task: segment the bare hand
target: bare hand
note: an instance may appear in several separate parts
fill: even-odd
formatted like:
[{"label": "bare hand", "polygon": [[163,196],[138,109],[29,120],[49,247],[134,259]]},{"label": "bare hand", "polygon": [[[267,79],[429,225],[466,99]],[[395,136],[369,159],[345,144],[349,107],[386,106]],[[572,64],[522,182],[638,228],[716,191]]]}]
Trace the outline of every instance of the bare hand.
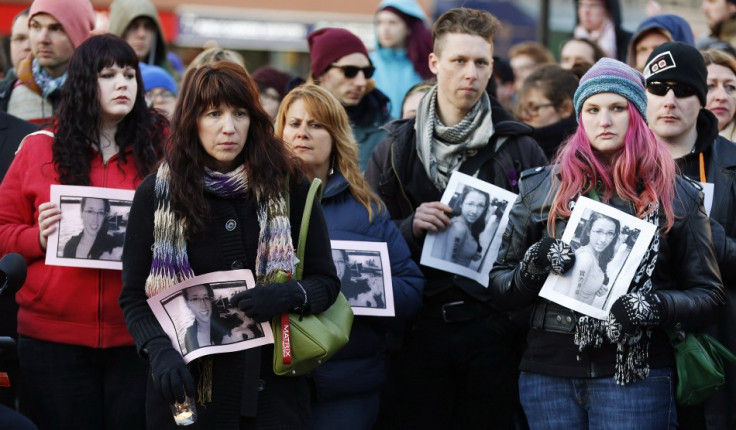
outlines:
[{"label": "bare hand", "polygon": [[61,217],[61,212],[52,202],[47,202],[39,205],[39,212],[38,223],[40,232],[39,235],[39,242],[41,249],[45,251],[47,247],[48,236],[55,232],[58,226],[58,222]]},{"label": "bare hand", "polygon": [[416,210],[414,215],[412,227],[413,231],[413,235],[417,238],[423,237],[427,231],[435,232],[444,230],[451,222],[449,216],[453,211],[451,207],[440,202],[439,201],[422,203]]}]

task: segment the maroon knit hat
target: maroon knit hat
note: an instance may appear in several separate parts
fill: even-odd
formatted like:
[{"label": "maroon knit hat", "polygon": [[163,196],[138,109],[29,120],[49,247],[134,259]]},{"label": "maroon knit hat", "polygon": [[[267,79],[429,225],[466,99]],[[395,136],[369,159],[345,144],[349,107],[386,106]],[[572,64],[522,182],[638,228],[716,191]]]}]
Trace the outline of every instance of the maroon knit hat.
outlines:
[{"label": "maroon knit hat", "polygon": [[347,55],[354,53],[361,53],[368,57],[368,52],[364,44],[359,38],[349,31],[341,28],[323,28],[309,34],[307,38],[309,46],[311,58],[311,69],[313,77],[318,78],[327,71],[332,63]]},{"label": "maroon knit hat", "polygon": [[272,88],[277,91],[281,98],[285,97],[286,88],[291,78],[291,76],[274,68],[268,66],[264,66],[255,70],[251,75],[256,82],[256,83],[265,88]]}]

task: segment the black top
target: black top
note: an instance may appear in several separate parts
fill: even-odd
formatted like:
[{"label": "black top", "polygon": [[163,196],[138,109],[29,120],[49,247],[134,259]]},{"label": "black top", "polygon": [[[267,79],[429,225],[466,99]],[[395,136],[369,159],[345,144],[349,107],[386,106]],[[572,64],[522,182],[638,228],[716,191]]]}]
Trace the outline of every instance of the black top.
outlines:
[{"label": "black top", "polygon": [[[199,421],[217,429],[239,429],[240,416],[256,417],[260,427],[300,428],[306,420],[309,400],[305,378],[279,377],[272,372],[273,345],[238,352],[212,355],[213,401],[204,408],[198,408]],[[222,199],[210,194],[205,194],[211,216],[207,223],[208,228],[196,241],[186,242],[190,265],[197,275],[218,271],[237,269],[249,269],[254,271],[259,230],[256,213],[257,206],[253,198]],[[123,255],[123,287],[120,299],[126,322],[139,350],[153,337],[166,336],[146,302],[145,282],[151,268],[154,219],[154,195],[155,175],[149,175],[137,190],[132,204]],[[339,282],[332,259],[328,233],[320,205],[315,203],[310,220],[304,260],[303,286],[307,292],[309,303],[306,313],[318,313],[328,308],[334,301],[339,291]],[[176,428],[171,418],[169,408],[149,383],[148,426],[154,429]],[[292,181],[290,196],[290,219],[292,227],[292,238],[296,247],[308,186],[307,182],[303,180],[297,184]],[[189,365],[193,376],[198,379],[199,367],[196,360]]]}]

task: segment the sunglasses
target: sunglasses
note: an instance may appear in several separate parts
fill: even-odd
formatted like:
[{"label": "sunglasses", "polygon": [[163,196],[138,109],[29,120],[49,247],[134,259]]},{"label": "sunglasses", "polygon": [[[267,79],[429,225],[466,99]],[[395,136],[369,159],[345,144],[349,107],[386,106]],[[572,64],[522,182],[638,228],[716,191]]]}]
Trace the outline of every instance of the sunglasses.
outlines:
[{"label": "sunglasses", "polygon": [[345,77],[350,79],[356,77],[359,72],[363,72],[366,79],[370,79],[373,75],[375,71],[375,67],[371,66],[361,68],[356,66],[346,65],[341,65],[333,63],[330,67],[338,68],[342,70]]},{"label": "sunglasses", "polygon": [[659,96],[664,96],[668,93],[670,89],[673,91],[676,98],[684,98],[696,95],[697,94],[695,89],[687,85],[677,83],[673,84],[668,84],[661,82],[652,82],[647,85],[647,91],[652,94]]}]

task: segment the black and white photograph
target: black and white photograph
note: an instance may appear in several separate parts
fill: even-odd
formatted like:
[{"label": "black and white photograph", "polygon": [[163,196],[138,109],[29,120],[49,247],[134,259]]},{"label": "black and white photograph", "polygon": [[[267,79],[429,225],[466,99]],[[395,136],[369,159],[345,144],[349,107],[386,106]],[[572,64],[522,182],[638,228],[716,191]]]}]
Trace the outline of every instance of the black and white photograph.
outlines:
[{"label": "black and white photograph", "polygon": [[274,342],[269,323],[257,323],[242,312],[230,299],[236,294],[255,285],[252,274],[248,269],[207,274],[190,279],[152,297],[148,301],[158,320],[172,341],[173,345],[182,355],[187,363],[194,359],[206,355],[241,350]]},{"label": "black and white photograph", "polygon": [[575,263],[569,271],[562,275],[550,274],[540,292],[541,296],[584,314],[605,320],[614,301],[626,292],[638,266],[655,232],[656,226],[604,204],[581,196],[577,201],[561,240],[569,244],[575,253]]},{"label": "black and white photograph", "polygon": [[516,198],[516,194],[459,172],[454,172],[440,201],[453,209],[450,219],[451,223],[446,229],[440,232],[427,234],[422,252],[421,264],[443,270],[473,279],[487,288],[488,274],[496,258],[511,206]]},{"label": "black and white photograph", "polygon": [[395,316],[391,271],[387,246],[385,242],[345,241],[331,240],[333,262],[336,267],[337,274],[341,281],[341,290],[352,307],[354,315]]},{"label": "black and white photograph", "polygon": [[122,270],[122,252],[129,214],[135,190],[125,190],[96,187],[51,185],[50,199],[62,211],[58,229],[49,236],[45,264],[54,265]]}]

